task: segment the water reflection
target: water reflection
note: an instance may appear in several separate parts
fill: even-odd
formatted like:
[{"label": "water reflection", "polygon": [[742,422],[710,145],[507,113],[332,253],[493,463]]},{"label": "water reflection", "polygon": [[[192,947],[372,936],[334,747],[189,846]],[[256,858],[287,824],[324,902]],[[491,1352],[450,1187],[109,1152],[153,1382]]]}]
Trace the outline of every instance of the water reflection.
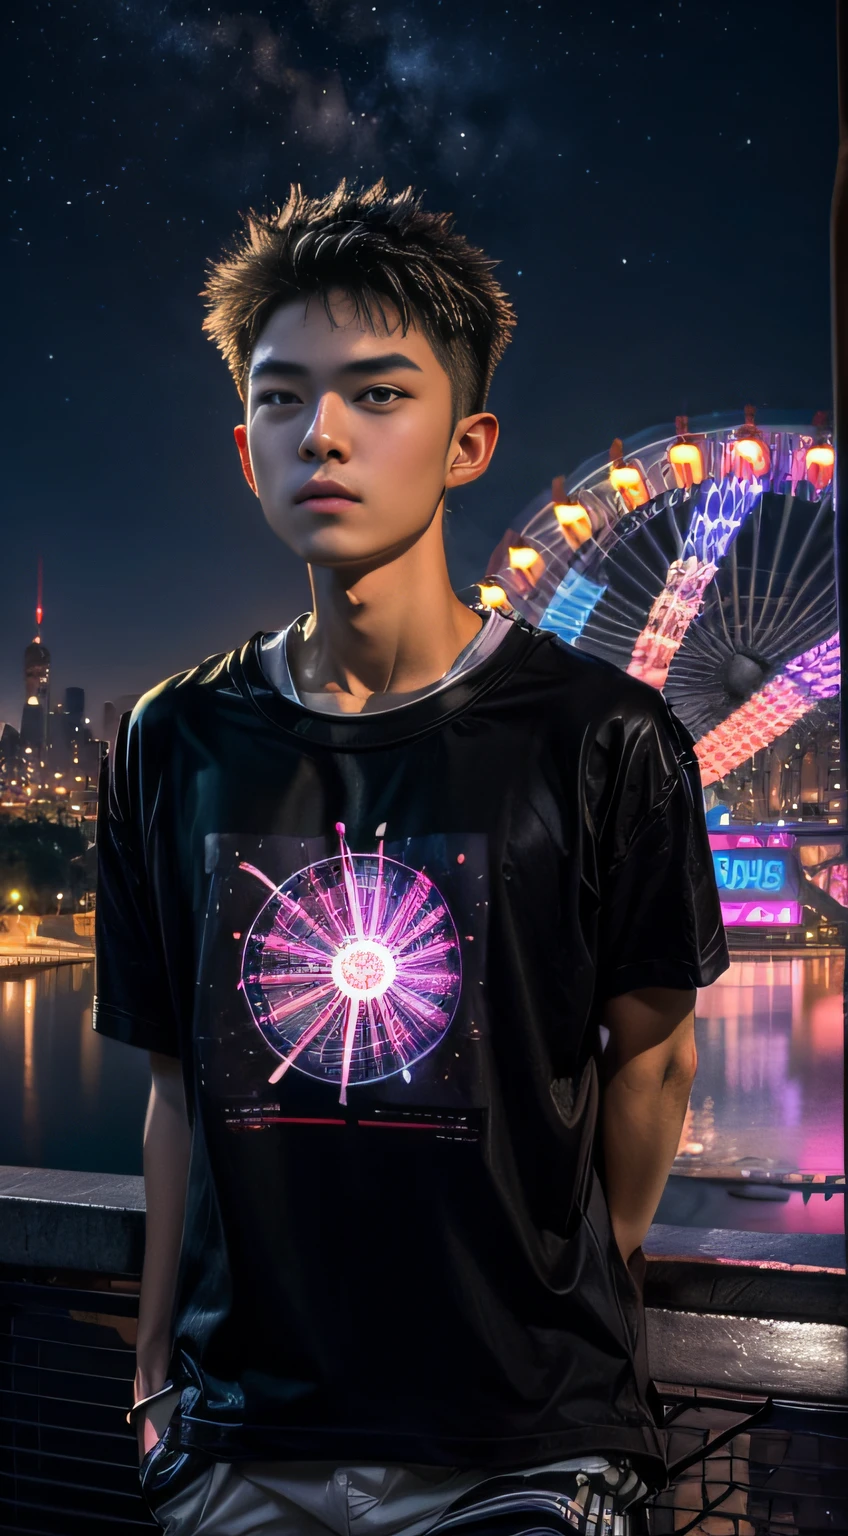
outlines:
[{"label": "water reflection", "polygon": [[34,977],[28,977],[23,984],[23,1103],[24,1123],[32,1130],[35,1124],[36,1114],[34,1087],[34,1027],[36,1000],[36,982]]},{"label": "water reflection", "polygon": [[93,963],[88,961],[45,969],[19,980],[5,979],[0,986],[0,1163],[122,1173],[141,1173],[141,1140],[150,1080],[147,1053],[94,1034],[92,1027]]},{"label": "water reflection", "polygon": [[699,994],[696,1027],[699,1061],[686,1136],[695,1163],[726,1164],[748,1159],[768,1160],[783,1167],[808,1173],[833,1174],[844,1171],[842,1090],[844,950],[834,950],[795,956],[753,956],[734,959],[728,972]]},{"label": "water reflection", "polygon": [[[764,1158],[811,1174],[843,1171],[842,1082],[843,1037],[842,1020],[843,951],[834,950],[790,957],[748,956],[734,959],[729,971],[699,996],[697,1030],[700,1061],[684,1141],[689,1149],[683,1162],[690,1168]],[[92,1027],[93,963],[87,961],[0,983],[0,1163],[128,1173],[141,1173],[141,1140],[150,1079],[147,1053],[94,1034]],[[842,1198],[825,1202],[817,1195],[799,1219],[804,1230],[838,1230],[842,1217]],[[791,1209],[802,1208],[801,1195],[792,1195]]]}]

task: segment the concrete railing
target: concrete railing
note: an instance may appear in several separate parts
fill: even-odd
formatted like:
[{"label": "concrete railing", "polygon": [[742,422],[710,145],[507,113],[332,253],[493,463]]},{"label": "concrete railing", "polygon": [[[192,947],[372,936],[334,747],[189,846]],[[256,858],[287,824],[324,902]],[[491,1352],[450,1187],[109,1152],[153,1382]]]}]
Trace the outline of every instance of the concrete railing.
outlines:
[{"label": "concrete railing", "polygon": [[[648,1266],[645,1290],[650,1365],[656,1381],[741,1392],[764,1391],[776,1396],[822,1403],[848,1402],[848,1287],[846,1283],[844,1238],[836,1236],[749,1233],[655,1225],[644,1245]],[[50,1271],[138,1279],[143,1255],[145,1213],[143,1179],[136,1177],[0,1166],[0,1271],[40,1283]]]}]

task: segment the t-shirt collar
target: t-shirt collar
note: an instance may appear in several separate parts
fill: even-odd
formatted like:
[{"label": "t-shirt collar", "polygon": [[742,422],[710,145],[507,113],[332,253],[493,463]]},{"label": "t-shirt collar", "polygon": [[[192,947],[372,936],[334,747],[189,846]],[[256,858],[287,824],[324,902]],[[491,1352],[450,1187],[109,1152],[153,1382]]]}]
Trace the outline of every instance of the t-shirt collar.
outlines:
[{"label": "t-shirt collar", "polygon": [[[509,634],[509,620],[490,608],[472,609],[482,614],[482,626],[462,650],[442,678],[424,688],[408,692],[378,696],[377,704],[369,700],[369,707],[358,716],[368,720],[376,714],[406,708],[412,703],[447,686],[453,680],[481,664]],[[287,699],[302,708],[312,708],[311,701],[300,697],[294,683],[288,657],[289,643],[299,644],[301,630],[310,616],[308,612],[299,616],[289,625],[277,632],[262,635],[257,648],[257,656],[269,682]],[[313,712],[338,717],[342,712],[338,710],[313,708]]]},{"label": "t-shirt collar", "polygon": [[510,616],[508,633],[478,665],[463,669],[458,677],[441,679],[438,686],[400,708],[359,715],[339,715],[313,711],[285,696],[269,679],[259,658],[259,648],[266,632],[259,630],[232,656],[229,669],[232,681],[257,712],[279,728],[298,739],[340,749],[369,749],[423,735],[461,712],[505,679],[524,658],[536,632],[520,618]]}]

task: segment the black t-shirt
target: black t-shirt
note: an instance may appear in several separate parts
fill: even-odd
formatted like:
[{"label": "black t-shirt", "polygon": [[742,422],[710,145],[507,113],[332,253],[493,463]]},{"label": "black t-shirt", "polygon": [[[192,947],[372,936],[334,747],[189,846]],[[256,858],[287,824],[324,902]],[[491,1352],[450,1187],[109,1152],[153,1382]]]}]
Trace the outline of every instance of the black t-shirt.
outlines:
[{"label": "black t-shirt", "polygon": [[653,1481],[663,1482],[663,1443],[647,1368],[641,1295],[613,1240],[599,1168],[599,1024],[605,999],[649,984],[685,988],[710,983],[728,964],[691,739],[653,689],[519,621],[492,655],[464,678],[404,708],[362,718],[312,712],[286,699],[266,678],[257,655],[261,634],[153,687],[122,720],[99,786],[94,1029],[182,1060],[193,1145],[170,1365],[182,1392],[180,1440],[222,1459],[352,1459],[505,1468],[589,1453],[628,1453]]}]

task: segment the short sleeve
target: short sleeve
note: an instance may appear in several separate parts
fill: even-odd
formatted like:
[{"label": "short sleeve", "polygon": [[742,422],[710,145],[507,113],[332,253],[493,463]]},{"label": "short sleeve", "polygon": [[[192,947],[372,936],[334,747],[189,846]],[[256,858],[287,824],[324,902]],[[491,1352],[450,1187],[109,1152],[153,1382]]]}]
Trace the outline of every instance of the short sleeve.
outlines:
[{"label": "short sleeve", "polygon": [[137,732],[130,729],[131,712],[121,716],[115,741],[100,768],[96,830],[95,968],[93,1014],[93,1027],[97,1032],[138,1047],[176,1057],[180,1056],[179,1039],[163,949],[157,930],[145,870],[137,793],[133,789],[140,776],[130,768],[138,749]]},{"label": "short sleeve", "polygon": [[706,826],[700,775],[692,738],[659,694],[644,695],[641,686],[632,706],[607,723],[594,756],[594,769],[604,785],[598,795],[598,880],[600,896],[597,995],[601,1000],[643,987],[662,986],[684,989],[707,986],[730,965]]}]

